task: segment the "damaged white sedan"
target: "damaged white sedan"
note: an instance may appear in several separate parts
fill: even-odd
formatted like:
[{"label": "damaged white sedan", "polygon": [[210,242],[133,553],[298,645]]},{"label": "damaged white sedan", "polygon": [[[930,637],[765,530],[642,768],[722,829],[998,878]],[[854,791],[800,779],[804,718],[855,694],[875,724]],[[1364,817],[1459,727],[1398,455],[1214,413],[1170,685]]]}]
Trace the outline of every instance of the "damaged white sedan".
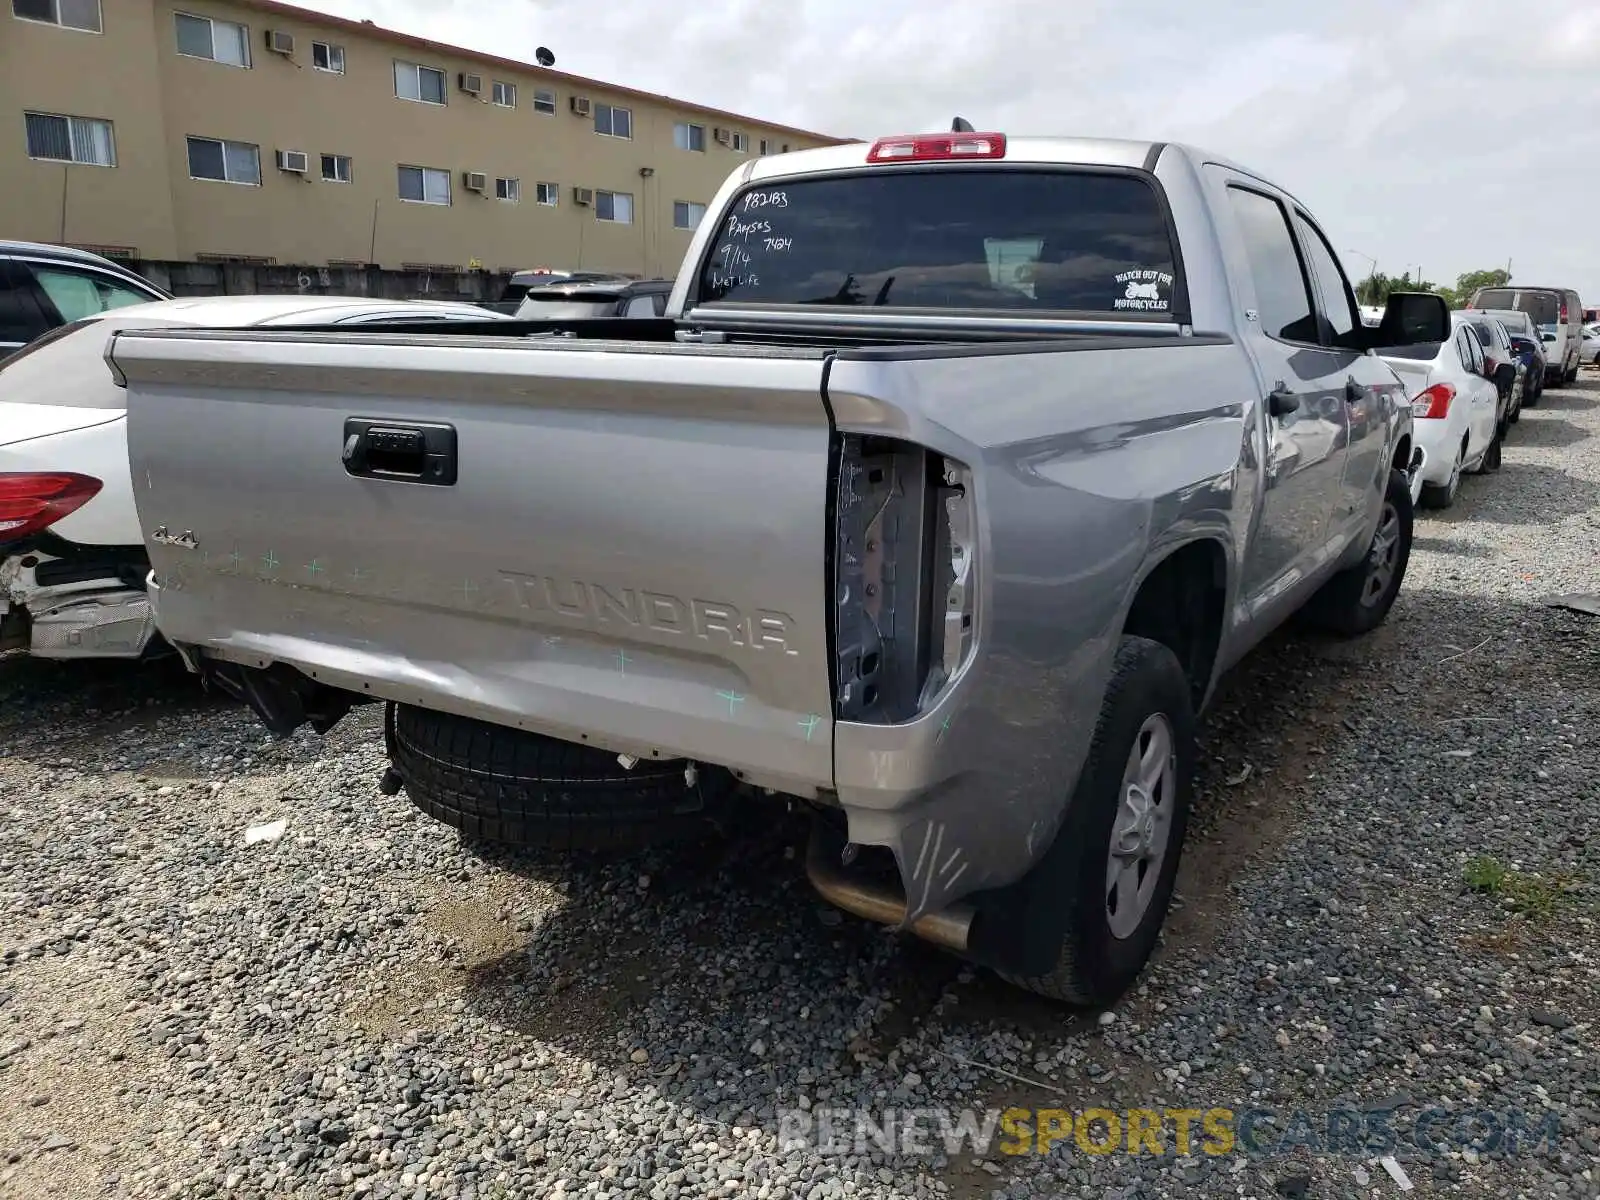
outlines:
[{"label": "damaged white sedan", "polygon": [[134,503],[127,451],[124,390],[116,385],[102,355],[113,331],[137,327],[190,327],[403,325],[415,322],[505,321],[509,317],[466,303],[290,295],[194,298],[122,307],[55,329],[0,364],[0,653],[20,650],[47,658],[139,658],[161,645],[144,589],[149,564]]}]

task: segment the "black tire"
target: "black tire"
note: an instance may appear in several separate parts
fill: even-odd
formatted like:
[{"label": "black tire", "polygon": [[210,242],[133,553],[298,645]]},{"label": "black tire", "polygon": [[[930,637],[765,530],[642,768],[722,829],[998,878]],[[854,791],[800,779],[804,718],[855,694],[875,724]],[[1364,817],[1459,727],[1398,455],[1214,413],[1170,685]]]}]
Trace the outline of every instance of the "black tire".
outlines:
[{"label": "black tire", "polygon": [[[1059,929],[1054,965],[1043,974],[1028,976],[1002,971],[1003,978],[1034,993],[1079,1006],[1104,1007],[1118,999],[1136,980],[1154,949],[1170,903],[1188,821],[1194,762],[1194,717],[1190,683],[1176,656],[1167,646],[1142,637],[1124,637],[1118,647],[1092,744],[1060,828],[1044,857],[1015,888],[1000,919],[1020,921],[1020,928]],[[1107,911],[1106,870],[1115,820],[1123,801],[1123,771],[1144,722],[1158,714],[1166,717],[1172,738],[1172,811],[1157,880],[1137,928],[1121,939],[1113,933]]]},{"label": "black tire", "polygon": [[[1413,512],[1409,489],[1403,472],[1390,471],[1379,522],[1369,549],[1361,562],[1335,575],[1312,598],[1305,608],[1305,616],[1315,626],[1341,636],[1357,636],[1370,632],[1383,622],[1398,595],[1409,560],[1413,531]],[[1390,517],[1394,520],[1392,557],[1387,543],[1380,549]],[[1389,568],[1386,575],[1380,574],[1385,564]]]},{"label": "black tire", "polygon": [[710,818],[731,787],[731,779],[719,769],[698,766],[693,786],[687,781],[685,760],[640,759],[631,770],[623,768],[615,753],[498,725],[403,705],[387,706],[390,760],[412,802],[422,811],[471,838],[516,845],[565,850],[628,848],[683,839],[710,831]]},{"label": "black tire", "polygon": [[1478,473],[1483,474],[1493,473],[1501,469],[1503,458],[1503,428],[1497,427],[1493,439],[1478,468]]},{"label": "black tire", "polygon": [[1421,489],[1420,502],[1423,507],[1434,509],[1445,509],[1451,506],[1459,493],[1460,483],[1464,468],[1464,458],[1466,451],[1466,443],[1464,439],[1458,450],[1451,477],[1445,485],[1437,485],[1424,483]]}]

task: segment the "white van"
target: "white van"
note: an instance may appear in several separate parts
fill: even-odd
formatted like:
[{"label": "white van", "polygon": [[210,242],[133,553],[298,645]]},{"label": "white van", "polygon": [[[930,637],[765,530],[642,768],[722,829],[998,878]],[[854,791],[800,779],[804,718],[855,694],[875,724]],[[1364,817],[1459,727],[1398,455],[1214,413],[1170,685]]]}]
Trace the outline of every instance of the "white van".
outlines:
[{"label": "white van", "polygon": [[1581,360],[1583,305],[1577,293],[1571,289],[1515,286],[1477,289],[1466,307],[1470,310],[1493,309],[1511,309],[1526,312],[1539,328],[1546,353],[1546,385],[1554,387],[1575,381]]}]

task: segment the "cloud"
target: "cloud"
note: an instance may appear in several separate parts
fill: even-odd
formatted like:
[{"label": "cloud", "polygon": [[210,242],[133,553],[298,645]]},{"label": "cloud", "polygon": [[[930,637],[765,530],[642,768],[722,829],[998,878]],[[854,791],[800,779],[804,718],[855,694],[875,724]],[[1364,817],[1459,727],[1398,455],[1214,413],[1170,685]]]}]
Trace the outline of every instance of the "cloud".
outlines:
[{"label": "cloud", "polygon": [[1267,0],[1076,0],[998,0],[983,6],[938,0],[702,0],[693,5],[627,0],[298,0],[311,8],[530,62],[537,45],[550,46],[564,70],[823,132],[854,136],[946,128],[954,115],[1015,134],[1103,135],[1193,141],[1274,178],[1312,208],[1356,275],[1365,273],[1368,253],[1387,271],[1420,264],[1435,281],[1511,260],[1517,280],[1577,287],[1591,304],[1600,304],[1600,127],[1591,116],[1600,94],[1600,12],[1562,0],[1529,0],[1514,11],[1498,0],[1419,0],[1404,6],[1365,0],[1315,6]]}]

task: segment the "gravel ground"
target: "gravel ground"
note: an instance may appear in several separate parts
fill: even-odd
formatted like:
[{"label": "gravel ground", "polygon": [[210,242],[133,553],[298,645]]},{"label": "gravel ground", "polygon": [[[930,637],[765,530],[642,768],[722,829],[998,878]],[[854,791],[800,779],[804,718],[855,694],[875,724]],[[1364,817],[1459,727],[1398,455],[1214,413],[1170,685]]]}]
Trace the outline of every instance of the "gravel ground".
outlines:
[{"label": "gravel ground", "polygon": [[[1600,709],[1600,621],[1538,603],[1545,594],[1600,588],[1600,388],[1593,376],[1524,414],[1498,476],[1468,479],[1456,509],[1421,520],[1405,591],[1387,627],[1359,644],[1280,637],[1239,668],[1207,723],[1196,828],[1165,945],[1142,986],[1112,1014],[1069,1015],[924,947],[830,911],[810,895],[793,854],[801,829],[786,818],[714,845],[617,861],[559,861],[474,849],[375,787],[383,762],[375,712],[360,712],[327,737],[271,742],[242,710],[206,700],[174,669],[0,663],[0,1196],[906,1197],[1393,1196],[1401,1187],[1369,1154],[1326,1145],[1329,1112],[1351,1113],[1367,1135],[1383,1113],[1406,1140],[1423,1109],[1505,1114],[1520,1110],[1532,1132],[1518,1149],[1393,1150],[1417,1195],[1600,1196],[1600,791],[1593,769]],[[1169,1125],[1164,1153],[1088,1155],[1067,1139],[1050,1154],[829,1152],[779,1138],[778,1111],[808,1108],[1256,1108],[1278,1112],[1293,1135],[1267,1156],[1178,1154]],[[286,820],[281,839],[245,845],[246,826]],[[1548,1113],[1560,1130],[1535,1146]]]}]

